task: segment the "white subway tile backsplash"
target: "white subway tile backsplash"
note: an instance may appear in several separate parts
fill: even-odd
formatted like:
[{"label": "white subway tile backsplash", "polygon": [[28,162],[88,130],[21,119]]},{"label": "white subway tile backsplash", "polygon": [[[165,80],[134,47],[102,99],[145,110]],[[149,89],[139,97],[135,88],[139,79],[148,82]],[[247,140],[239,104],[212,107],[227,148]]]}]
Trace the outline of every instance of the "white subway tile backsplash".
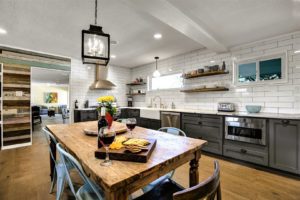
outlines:
[{"label": "white subway tile backsplash", "polygon": [[[216,110],[218,102],[231,102],[235,103],[238,111],[245,111],[245,105],[262,105],[262,112],[281,113],[300,113],[300,54],[294,54],[294,51],[300,49],[300,32],[296,32],[275,37],[268,39],[234,47],[227,53],[217,54],[208,50],[201,49],[177,56],[166,59],[160,61],[159,68],[162,73],[168,73],[168,69],[172,68],[173,72],[185,72],[196,69],[202,68],[206,65],[211,65],[210,60],[215,60],[217,65],[225,61],[230,74],[192,79],[184,82],[185,86],[191,87],[213,83],[220,85],[227,85],[231,90],[227,92],[214,92],[189,94],[180,92],[179,90],[167,90],[147,92],[147,95],[140,97],[134,97],[134,106],[146,106],[150,104],[150,99],[157,95],[161,96],[164,104],[170,106],[173,101],[177,108]],[[117,90],[107,91],[93,91],[89,90],[89,86],[94,80],[94,72],[93,65],[89,71],[86,66],[82,65],[80,60],[72,60],[71,85],[71,102],[75,101],[75,98],[79,100],[82,106],[85,99],[95,99],[91,104],[96,102],[96,98],[101,95],[108,94],[114,94],[117,98],[120,105],[126,105],[126,99],[127,88],[125,84],[137,77],[141,77],[145,79],[149,76],[151,77],[155,66],[153,63],[130,69],[114,66],[110,67],[109,78],[111,81],[117,84]],[[289,74],[287,83],[260,85],[261,84],[235,87],[232,82],[232,61],[233,57],[240,59],[249,59],[268,54],[285,52],[288,51],[288,70]]]}]

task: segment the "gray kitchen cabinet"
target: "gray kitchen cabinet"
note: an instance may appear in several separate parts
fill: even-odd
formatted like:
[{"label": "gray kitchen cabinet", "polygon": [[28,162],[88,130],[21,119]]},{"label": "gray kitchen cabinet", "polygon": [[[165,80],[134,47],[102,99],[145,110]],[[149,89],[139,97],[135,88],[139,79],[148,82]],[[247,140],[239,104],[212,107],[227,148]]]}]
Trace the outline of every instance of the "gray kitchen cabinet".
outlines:
[{"label": "gray kitchen cabinet", "polygon": [[119,118],[139,118],[140,116],[140,109],[134,109],[125,108],[121,109],[121,112]]},{"label": "gray kitchen cabinet", "polygon": [[185,113],[183,114],[182,115],[182,127],[183,131],[187,134],[188,137],[196,138],[205,140],[209,143],[203,147],[203,150],[209,152],[222,155],[223,135],[223,116],[211,115],[193,114]]},{"label": "gray kitchen cabinet", "polygon": [[233,141],[225,141],[223,147],[223,155],[229,157],[249,162],[265,166],[268,166],[268,149],[266,146],[249,144],[241,142]]},{"label": "gray kitchen cabinet", "polygon": [[138,122],[138,126],[145,128],[156,130],[158,130],[161,126],[161,120],[153,119],[144,118],[140,118]]},{"label": "gray kitchen cabinet", "polygon": [[93,121],[98,120],[98,111],[96,109],[92,110],[87,109],[85,110],[74,110],[74,121],[75,123],[78,122]]},{"label": "gray kitchen cabinet", "polygon": [[269,133],[270,147],[269,151],[270,157],[270,164],[269,162],[270,167],[290,172],[300,174],[300,121],[294,120],[277,120],[273,119],[275,120],[270,120],[269,129]]}]

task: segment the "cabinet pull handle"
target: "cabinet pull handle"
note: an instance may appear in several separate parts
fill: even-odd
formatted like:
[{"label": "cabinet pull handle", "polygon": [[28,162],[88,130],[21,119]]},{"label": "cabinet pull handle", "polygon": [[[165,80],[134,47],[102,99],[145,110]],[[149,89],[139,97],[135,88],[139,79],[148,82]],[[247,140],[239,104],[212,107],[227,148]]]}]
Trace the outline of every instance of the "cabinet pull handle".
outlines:
[{"label": "cabinet pull handle", "polygon": [[290,121],[288,120],[282,120],[283,127],[284,126],[285,126],[289,125]]},{"label": "cabinet pull handle", "polygon": [[243,149],[239,150],[242,152],[240,153],[247,153],[247,150]]},{"label": "cabinet pull handle", "polygon": [[202,122],[198,122],[199,125],[202,125]]}]

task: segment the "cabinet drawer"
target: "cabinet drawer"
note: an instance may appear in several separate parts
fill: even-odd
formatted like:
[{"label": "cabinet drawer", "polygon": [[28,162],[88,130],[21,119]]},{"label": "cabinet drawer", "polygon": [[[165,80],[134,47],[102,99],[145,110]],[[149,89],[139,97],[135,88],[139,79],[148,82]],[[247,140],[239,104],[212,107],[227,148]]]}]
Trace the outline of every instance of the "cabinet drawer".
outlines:
[{"label": "cabinet drawer", "polygon": [[138,109],[128,109],[127,114],[128,114],[128,118],[135,118],[140,117],[140,110]]},{"label": "cabinet drawer", "polygon": [[187,113],[183,113],[182,116],[182,120],[185,121],[189,122],[193,122],[197,123],[199,120],[199,115],[197,114]]},{"label": "cabinet drawer", "polygon": [[216,125],[220,125],[222,122],[222,116],[212,115],[201,115],[200,114],[199,119],[201,122],[206,122],[215,123]]},{"label": "cabinet drawer", "polygon": [[223,151],[222,144],[222,140],[217,140],[203,139],[207,141],[207,144],[203,146],[202,150],[208,152],[217,154],[222,155],[222,149]]},{"label": "cabinet drawer", "polygon": [[80,120],[83,121],[90,121],[97,120],[97,112],[95,111],[82,111],[80,114]]},{"label": "cabinet drawer", "polygon": [[182,127],[188,137],[197,138],[202,137],[200,138],[207,139],[209,138],[214,139],[222,139],[222,128],[220,127],[215,126],[212,124],[203,123],[200,125],[199,123],[187,122],[184,121]]},{"label": "cabinet drawer", "polygon": [[258,151],[254,151],[256,150],[247,147],[235,145],[234,146],[228,145],[224,145],[223,148],[223,155],[226,156],[238,159],[245,161],[254,163],[266,166],[268,165],[268,154],[264,152]]},{"label": "cabinet drawer", "polygon": [[190,114],[183,114],[182,119],[183,122],[193,123],[195,124],[213,126],[217,127],[221,127],[223,124],[222,116],[212,115],[208,115]]}]

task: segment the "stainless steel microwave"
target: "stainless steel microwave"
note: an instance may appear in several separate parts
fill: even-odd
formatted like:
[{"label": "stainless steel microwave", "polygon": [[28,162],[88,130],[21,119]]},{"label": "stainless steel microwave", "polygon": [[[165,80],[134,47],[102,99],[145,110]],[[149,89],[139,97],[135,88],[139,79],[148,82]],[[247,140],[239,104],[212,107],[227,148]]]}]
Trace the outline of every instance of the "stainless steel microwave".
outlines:
[{"label": "stainless steel microwave", "polygon": [[266,119],[253,118],[235,117],[225,117],[225,139],[238,141],[256,144],[262,145],[266,145],[266,134],[267,130],[266,123]]}]

